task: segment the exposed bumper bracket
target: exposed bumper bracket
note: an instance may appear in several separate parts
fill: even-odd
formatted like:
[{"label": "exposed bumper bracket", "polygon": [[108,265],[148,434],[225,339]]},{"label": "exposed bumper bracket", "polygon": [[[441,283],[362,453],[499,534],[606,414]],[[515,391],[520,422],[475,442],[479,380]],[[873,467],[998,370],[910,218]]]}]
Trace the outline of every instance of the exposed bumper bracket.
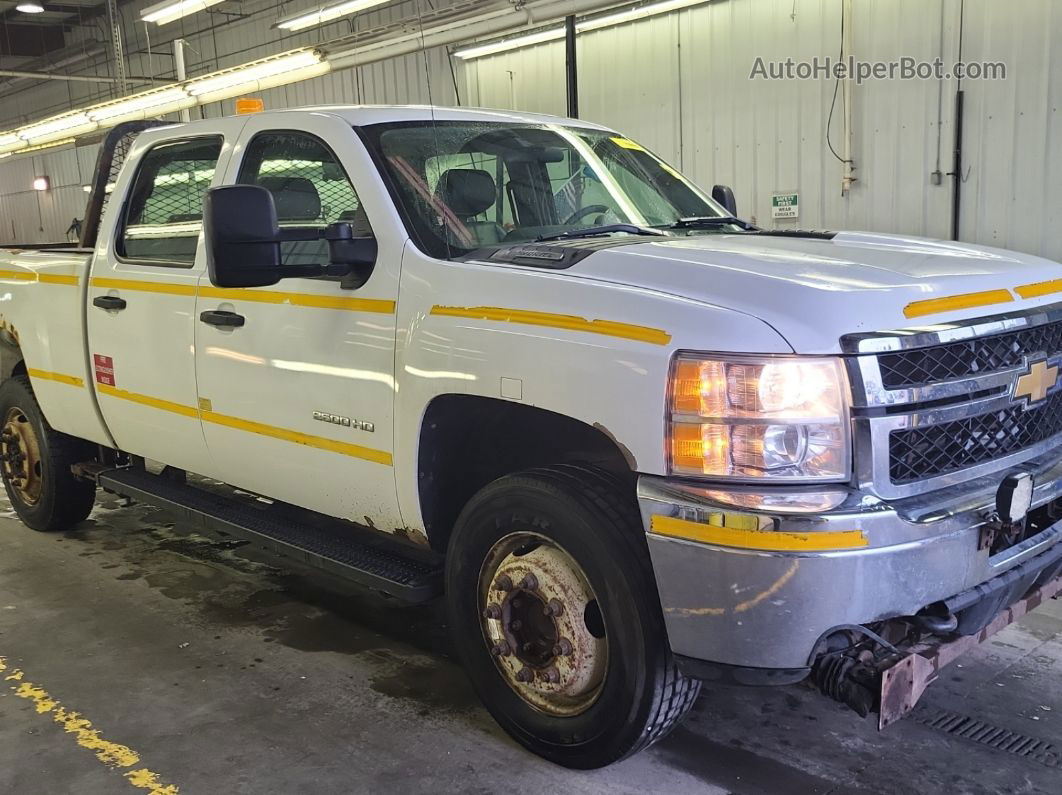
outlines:
[{"label": "exposed bumper bracket", "polygon": [[879,710],[879,729],[883,729],[907,715],[916,705],[927,687],[935,680],[940,670],[990,637],[1035,609],[1048,599],[1057,598],[1062,591],[1062,576],[1059,576],[1000,611],[985,627],[975,634],[950,639],[933,636],[910,647],[902,657],[892,657],[881,671]]}]

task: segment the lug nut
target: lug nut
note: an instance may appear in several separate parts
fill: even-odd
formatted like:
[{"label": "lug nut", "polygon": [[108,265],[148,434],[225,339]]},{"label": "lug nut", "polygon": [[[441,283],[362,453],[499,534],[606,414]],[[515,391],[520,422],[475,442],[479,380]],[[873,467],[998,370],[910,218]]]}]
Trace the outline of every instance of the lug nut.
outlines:
[{"label": "lug nut", "polygon": [[543,614],[547,616],[558,617],[562,615],[564,611],[563,603],[556,599],[551,599],[547,605],[543,609]]},{"label": "lug nut", "polygon": [[552,652],[554,656],[570,656],[573,652],[573,647],[571,642],[566,638],[561,638],[552,648]]},{"label": "lug nut", "polygon": [[519,631],[522,627],[522,622],[518,619],[517,619],[510,622],[509,627],[511,631],[515,632]]},{"label": "lug nut", "polygon": [[534,674],[530,668],[525,667],[516,673],[516,680],[523,683],[531,682],[534,678]]},{"label": "lug nut", "polygon": [[534,574],[528,573],[522,580],[520,584],[521,589],[532,591],[538,589],[538,581]]},{"label": "lug nut", "polygon": [[507,575],[500,575],[495,582],[495,589],[499,591],[506,592],[511,591],[513,587],[512,579]]},{"label": "lug nut", "polygon": [[496,604],[489,604],[483,611],[483,617],[489,619],[500,619],[502,611],[500,606]]},{"label": "lug nut", "polygon": [[530,642],[523,643],[522,649],[525,653],[529,653],[534,649],[534,645]]},{"label": "lug nut", "polygon": [[560,681],[560,674],[557,668],[552,667],[544,671],[540,672],[540,677],[548,683],[555,684]]},{"label": "lug nut", "polygon": [[511,653],[511,649],[507,642],[502,641],[494,645],[491,650],[492,656],[501,657],[509,656]]}]

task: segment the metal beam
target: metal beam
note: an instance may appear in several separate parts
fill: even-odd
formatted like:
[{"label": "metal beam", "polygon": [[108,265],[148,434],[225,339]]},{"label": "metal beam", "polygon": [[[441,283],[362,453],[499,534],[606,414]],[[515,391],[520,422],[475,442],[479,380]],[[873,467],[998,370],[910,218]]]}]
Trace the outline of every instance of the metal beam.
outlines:
[{"label": "metal beam", "polygon": [[107,83],[110,84],[119,82],[118,78],[95,76],[66,75],[62,74],[0,69],[0,76],[6,77],[25,78],[44,80],[62,80],[76,82]]},{"label": "metal beam", "polygon": [[[116,77],[71,75],[57,73],[21,71],[17,70],[0,69],[0,77],[22,78],[40,80],[58,80],[74,82],[84,82],[112,84],[122,82]],[[127,80],[140,83],[148,83],[153,81],[149,76],[127,76]],[[174,81],[154,79],[155,83],[170,84]]]}]

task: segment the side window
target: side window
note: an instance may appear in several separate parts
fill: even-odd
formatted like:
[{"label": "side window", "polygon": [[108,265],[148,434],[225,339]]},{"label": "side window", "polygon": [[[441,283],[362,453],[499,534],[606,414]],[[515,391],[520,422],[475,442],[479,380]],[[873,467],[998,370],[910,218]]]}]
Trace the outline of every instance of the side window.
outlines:
[{"label": "side window", "polygon": [[[238,183],[260,185],[272,192],[280,227],[323,228],[335,222],[351,223],[355,237],[370,237],[373,233],[355,190],[338,159],[322,141],[309,134],[287,131],[260,133],[248,145],[238,177]],[[282,243],[282,260],[287,265],[327,263],[329,258],[328,243],[323,240],[288,242]]]},{"label": "side window", "polygon": [[117,241],[118,254],[124,258],[190,266],[194,261],[202,222],[203,198],[212,181],[222,146],[220,137],[169,142],[154,147],[141,160],[125,206],[121,233]]}]

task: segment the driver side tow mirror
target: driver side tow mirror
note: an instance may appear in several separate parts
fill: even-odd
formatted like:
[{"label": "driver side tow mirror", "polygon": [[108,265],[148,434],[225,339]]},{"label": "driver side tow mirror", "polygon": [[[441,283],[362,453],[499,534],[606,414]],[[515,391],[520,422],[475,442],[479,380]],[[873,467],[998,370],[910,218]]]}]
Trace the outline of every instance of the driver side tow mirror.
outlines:
[{"label": "driver side tow mirror", "polygon": [[729,186],[717,184],[713,186],[712,193],[712,198],[726,209],[730,216],[737,217],[737,208],[736,199],[733,191]]},{"label": "driver side tow mirror", "polygon": [[[265,187],[254,185],[227,185],[208,189],[204,201],[204,233],[208,256],[208,272],[213,285],[224,288],[238,288],[272,286],[285,278],[328,276],[344,277],[342,287],[357,287],[368,277],[364,271],[376,262],[377,245],[375,237],[354,237],[350,223],[333,223],[323,230],[315,228],[280,228],[273,196]],[[321,240],[327,240],[330,254],[329,264],[284,265],[280,245],[285,242]],[[362,277],[350,279],[355,273]]]}]

